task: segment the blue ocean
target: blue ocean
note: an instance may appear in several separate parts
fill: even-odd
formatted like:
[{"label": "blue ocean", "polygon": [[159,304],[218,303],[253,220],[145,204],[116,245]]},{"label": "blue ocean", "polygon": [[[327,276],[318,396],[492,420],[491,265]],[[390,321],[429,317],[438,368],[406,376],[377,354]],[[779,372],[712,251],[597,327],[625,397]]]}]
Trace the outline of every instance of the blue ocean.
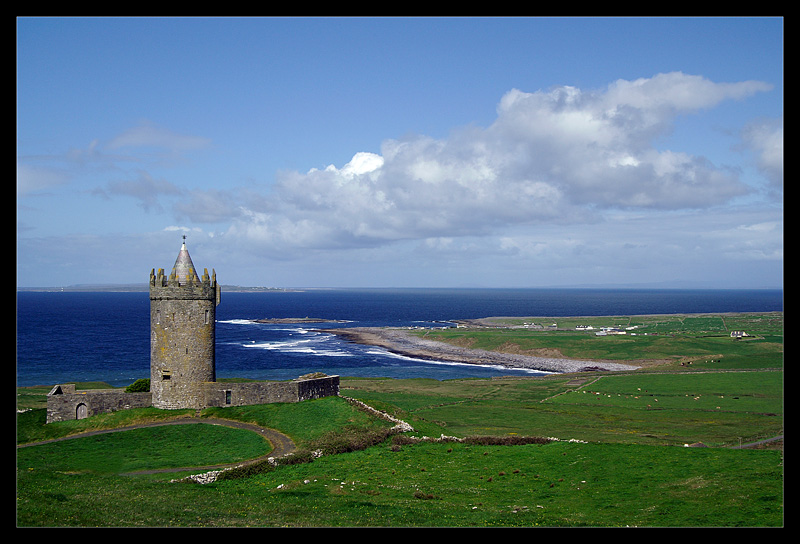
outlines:
[{"label": "blue ocean", "polygon": [[[559,316],[783,311],[783,290],[662,290],[604,289],[314,289],[301,291],[251,292],[224,292],[217,310],[216,357],[217,378],[248,378],[260,380],[288,380],[313,371],[342,376],[445,379],[537,374],[527,371],[420,360],[398,356],[378,348],[355,344],[323,331],[327,328],[386,326],[452,327],[450,320],[497,316]],[[80,381],[103,381],[113,386],[124,386],[149,375],[149,298],[147,292],[44,292],[23,291],[17,292],[17,341],[16,366],[18,387]],[[260,318],[306,318],[345,321],[299,325],[253,323]]]}]

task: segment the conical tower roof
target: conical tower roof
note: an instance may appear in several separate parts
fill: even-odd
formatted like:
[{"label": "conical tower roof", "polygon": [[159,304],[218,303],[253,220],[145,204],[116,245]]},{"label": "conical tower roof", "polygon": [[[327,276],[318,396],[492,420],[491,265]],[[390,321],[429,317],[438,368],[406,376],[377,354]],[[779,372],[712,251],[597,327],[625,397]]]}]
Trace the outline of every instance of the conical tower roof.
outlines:
[{"label": "conical tower roof", "polygon": [[197,275],[196,271],[186,246],[184,236],[184,240],[172,271],[180,285],[181,285],[193,280]]}]

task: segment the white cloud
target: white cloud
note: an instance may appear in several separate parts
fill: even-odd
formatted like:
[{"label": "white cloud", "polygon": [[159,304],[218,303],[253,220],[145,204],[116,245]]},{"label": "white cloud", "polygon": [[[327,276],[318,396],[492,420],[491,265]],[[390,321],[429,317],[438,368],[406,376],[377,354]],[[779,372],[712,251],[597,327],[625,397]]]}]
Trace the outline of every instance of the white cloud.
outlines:
[{"label": "white cloud", "polygon": [[48,190],[66,183],[67,179],[65,175],[50,168],[44,167],[40,167],[24,164],[19,164],[17,171],[17,190],[20,195],[27,195]]},{"label": "white cloud", "polygon": [[105,188],[94,189],[93,194],[104,196],[113,195],[125,196],[134,198],[145,211],[160,210],[161,208],[158,200],[160,195],[181,195],[181,190],[173,184],[166,180],[162,179],[155,179],[146,172],[138,172],[135,179],[120,181],[112,181],[107,184]]},{"label": "white cloud", "polygon": [[744,144],[755,153],[758,167],[764,174],[775,189],[782,190],[783,186],[783,123],[781,118],[780,120],[763,120],[755,121],[747,126],[743,131],[742,137]]},{"label": "white cloud", "polygon": [[[770,86],[757,82],[715,83],[699,76],[671,73],[633,81],[616,81],[603,91],[585,91],[567,86],[533,93],[511,90],[499,102],[496,121],[488,128],[466,127],[441,140],[422,136],[384,142],[380,154],[358,153],[342,168],[283,173],[263,200],[244,203],[228,234],[248,238],[276,248],[371,246],[400,240],[478,236],[521,225],[586,223],[594,221],[608,209],[700,209],[723,204],[749,190],[734,171],[714,166],[704,156],[656,149],[654,140],[668,131],[678,116],[769,90]],[[777,149],[755,130],[750,132],[754,143],[761,142],[765,152]]]},{"label": "white cloud", "polygon": [[155,126],[147,121],[138,126],[127,130],[115,137],[107,143],[107,148],[114,150],[123,148],[154,147],[176,151],[183,151],[201,149],[207,147],[210,143],[208,139],[200,137],[175,133],[167,129]]},{"label": "white cloud", "polygon": [[[373,153],[363,152],[359,152],[354,156],[352,160],[339,171],[342,176],[348,179],[361,175],[369,174],[378,170],[383,166],[384,160],[381,156]],[[332,164],[329,168],[331,170],[336,170]]]},{"label": "white cloud", "polygon": [[208,191],[192,191],[184,198],[176,202],[173,208],[174,213],[179,217],[188,219],[194,222],[207,224],[216,223],[224,223],[229,221],[240,214],[240,209],[235,200],[235,196],[226,191],[218,190],[210,190]]},{"label": "white cloud", "polygon": [[609,103],[615,106],[629,106],[641,111],[651,112],[656,115],[660,112],[690,112],[715,106],[725,100],[746,98],[758,92],[768,91],[772,89],[771,85],[757,81],[748,81],[736,83],[715,83],[700,76],[684,74],[680,72],[665,73],[649,78],[643,78],[632,81],[619,80],[610,86],[606,96]]}]

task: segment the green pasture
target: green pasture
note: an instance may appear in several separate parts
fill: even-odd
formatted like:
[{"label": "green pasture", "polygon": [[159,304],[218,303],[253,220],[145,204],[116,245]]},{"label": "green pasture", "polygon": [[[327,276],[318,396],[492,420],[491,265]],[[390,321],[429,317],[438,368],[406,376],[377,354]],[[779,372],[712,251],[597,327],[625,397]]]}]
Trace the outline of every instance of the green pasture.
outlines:
[{"label": "green pasture", "polygon": [[[137,462],[110,468],[83,460],[88,451],[97,449],[96,455],[116,456],[124,445],[148,439],[154,428],[144,433],[73,447],[87,438],[19,450],[17,462],[17,525],[28,527],[597,527],[774,527],[783,525],[783,472],[781,451],[641,446],[634,444],[589,444],[554,442],[545,445],[483,446],[452,443],[424,443],[395,447],[385,444],[345,454],[322,457],[310,463],[283,466],[244,478],[224,480],[205,485],[172,481],[186,473],[148,474],[112,474],[113,470],[143,468]],[[190,436],[172,436],[175,444],[189,445]],[[151,468],[175,464],[161,460],[150,463]],[[207,426],[196,426],[205,434]]]},{"label": "green pasture", "polygon": [[542,436],[597,442],[629,443],[673,446],[700,442],[715,446],[732,446],[783,434],[783,373],[778,371],[748,371],[744,372],[694,372],[663,374],[648,373],[584,375],[579,385],[561,376],[542,378],[501,378],[489,380],[454,380],[450,381],[418,380],[411,384],[404,380],[344,380],[341,393],[394,412],[431,436],[446,434],[460,437],[475,435],[519,435]]},{"label": "green pasture", "polygon": [[584,404],[622,407],[632,409],[658,409],[688,412],[695,411],[725,412],[747,414],[783,414],[783,392],[782,373],[777,372],[715,373],[652,374],[644,375],[604,376],[583,387],[553,398],[547,402],[562,404]]},{"label": "green pasture", "polygon": [[[502,328],[481,327],[417,330],[412,333],[431,339],[477,349],[532,354],[548,354],[555,350],[567,358],[619,361],[670,361],[677,365],[690,363],[695,369],[783,368],[783,313],[764,314],[724,314],[702,315],[612,316],[561,318],[494,318],[490,321]],[[626,334],[596,335],[604,327],[622,329]],[[739,339],[730,337],[732,331],[744,331],[749,336]],[[591,330],[577,330],[577,326],[593,326]],[[540,324],[544,328],[531,328],[530,324]],[[555,330],[547,326],[557,324]]]},{"label": "green pasture", "polygon": [[204,466],[241,462],[268,454],[273,447],[258,434],[251,431],[214,425],[186,424],[127,430],[123,432],[98,434],[78,439],[43,444],[21,450],[18,454],[18,466],[31,470],[45,467],[49,471],[71,473],[124,474],[131,472],[172,468]]},{"label": "green pasture", "polygon": [[783,312],[763,313],[688,314],[666,314],[615,316],[538,317],[504,317],[488,318],[481,320],[488,324],[506,327],[516,327],[534,331],[539,330],[549,330],[552,325],[556,325],[556,330],[576,330],[578,326],[592,326],[594,331],[607,327],[617,327],[625,329],[632,327],[631,331],[636,333],[685,334],[728,334],[732,331],[740,330],[756,335],[772,335],[783,336]]}]

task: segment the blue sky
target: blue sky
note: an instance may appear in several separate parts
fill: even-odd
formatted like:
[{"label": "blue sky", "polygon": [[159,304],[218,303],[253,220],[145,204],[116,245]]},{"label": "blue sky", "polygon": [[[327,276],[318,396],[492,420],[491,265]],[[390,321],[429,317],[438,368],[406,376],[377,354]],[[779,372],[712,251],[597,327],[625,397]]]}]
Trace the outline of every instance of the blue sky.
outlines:
[{"label": "blue sky", "polygon": [[152,268],[172,268],[184,234],[196,267],[215,269],[222,284],[294,287],[541,287],[584,285],[649,285],[739,288],[783,287],[783,19],[770,18],[18,18],[17,31],[17,286],[57,286],[90,283],[142,283]]}]

